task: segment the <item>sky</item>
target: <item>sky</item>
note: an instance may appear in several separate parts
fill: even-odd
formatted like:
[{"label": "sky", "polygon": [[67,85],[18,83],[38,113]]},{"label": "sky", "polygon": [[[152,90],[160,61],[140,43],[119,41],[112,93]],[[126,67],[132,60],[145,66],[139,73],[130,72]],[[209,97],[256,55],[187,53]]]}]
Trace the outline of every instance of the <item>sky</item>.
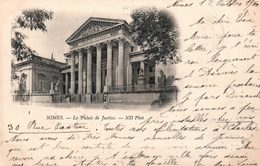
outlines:
[{"label": "sky", "polygon": [[[101,17],[106,18],[121,19],[126,20],[129,24],[131,20],[130,14],[133,9],[140,7],[146,6],[161,8],[167,6],[171,1],[166,0],[162,2],[157,0],[141,0],[90,0],[2,0],[0,3],[1,9],[1,13],[6,13],[1,15],[0,14],[1,21],[4,21],[4,26],[9,25],[9,27],[2,27],[5,31],[10,32],[11,24],[19,14],[21,14],[23,10],[33,8],[37,8],[41,9],[50,10],[54,12],[53,19],[46,22],[47,29],[47,33],[43,33],[42,31],[37,31],[23,30],[22,32],[28,37],[25,41],[26,44],[38,53],[38,55],[44,57],[51,58],[52,53],[56,61],[65,62],[64,53],[69,52],[69,46],[65,41],[72,34],[90,17]],[[9,38],[8,35],[2,38]]]},{"label": "sky", "polygon": [[[67,0],[63,1],[59,0],[53,1],[39,1],[37,0],[33,1],[28,0],[24,1],[13,1],[18,3],[15,3],[9,10],[11,10],[11,21],[25,9],[33,8],[37,8],[49,10],[53,11],[54,13],[53,19],[46,22],[47,30],[47,34],[40,31],[36,31],[24,30],[22,31],[28,38],[25,40],[26,44],[36,51],[38,55],[43,57],[50,58],[52,54],[57,61],[65,62],[64,53],[68,53],[70,47],[66,44],[65,40],[74,32],[90,17],[98,17],[119,19],[123,19],[130,23],[131,21],[130,12],[134,9],[141,6],[149,6],[149,1],[125,0],[105,0],[97,0],[93,1],[85,0],[69,1]],[[9,6],[10,1],[5,1],[9,8]]]},{"label": "sky", "polygon": [[[65,7],[59,6],[50,6],[42,7],[44,6],[38,7],[48,10],[52,10],[54,13],[53,19],[46,22],[47,30],[47,34],[41,31],[37,31],[23,30],[22,31],[28,38],[25,40],[26,44],[36,51],[38,55],[43,57],[50,58],[52,54],[57,61],[65,62],[64,53],[69,52],[69,47],[66,43],[65,40],[74,32],[90,17],[103,17],[108,18],[123,19],[130,23],[131,19],[130,14],[132,7],[117,4],[114,8],[112,3],[100,4],[99,5],[100,1],[97,1],[95,5],[94,4],[90,5],[85,1],[81,3],[68,3]],[[33,7],[37,7],[37,3],[36,5],[29,5],[24,8],[20,10]],[[19,11],[14,17],[19,14]]]}]

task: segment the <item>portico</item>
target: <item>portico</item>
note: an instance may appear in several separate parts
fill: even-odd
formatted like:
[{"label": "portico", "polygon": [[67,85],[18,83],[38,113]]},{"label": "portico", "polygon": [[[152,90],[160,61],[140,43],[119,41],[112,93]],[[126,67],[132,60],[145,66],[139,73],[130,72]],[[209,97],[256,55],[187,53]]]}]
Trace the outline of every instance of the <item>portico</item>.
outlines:
[{"label": "portico", "polygon": [[124,20],[96,18],[89,18],[84,24],[69,37],[66,41],[70,46],[70,51],[65,54],[70,68],[62,71],[65,75],[65,92],[71,94],[87,95],[86,96],[90,95],[100,101],[103,91],[106,84],[108,87],[117,86],[124,86],[131,82],[131,81],[126,78],[130,78],[132,70],[128,70],[125,66],[131,66],[129,58],[130,50],[132,46],[132,42],[130,36],[130,27]]},{"label": "portico", "polygon": [[[112,100],[113,93],[115,100],[121,100],[122,93],[129,92],[141,92],[154,91],[158,82],[155,72],[156,72],[156,64],[153,62],[147,62],[142,51],[138,51],[132,41],[130,35],[130,27],[127,22],[123,20],[91,17],[70,36],[66,41],[70,48],[69,52],[64,54],[68,63],[61,71],[64,75],[65,86],[64,91],[72,97],[77,98],[79,102],[103,102],[104,93],[106,94],[110,93],[110,99]],[[137,101],[141,99],[139,94],[134,94]],[[154,100],[158,97],[157,91],[156,93]],[[121,93],[121,95],[115,94],[116,93]]]}]

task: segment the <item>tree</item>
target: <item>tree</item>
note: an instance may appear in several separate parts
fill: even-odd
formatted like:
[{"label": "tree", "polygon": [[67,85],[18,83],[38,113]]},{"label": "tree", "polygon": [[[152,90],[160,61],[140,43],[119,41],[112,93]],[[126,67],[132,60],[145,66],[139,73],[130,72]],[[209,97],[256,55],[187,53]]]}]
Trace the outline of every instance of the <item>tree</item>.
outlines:
[{"label": "tree", "polygon": [[47,32],[47,28],[45,24],[46,20],[51,20],[53,16],[53,12],[42,9],[27,9],[29,10],[24,10],[21,15],[18,16],[14,21],[12,28],[12,34],[11,43],[12,53],[15,57],[17,61],[22,60],[25,58],[31,58],[36,55],[36,51],[35,51],[26,45],[24,41],[27,37],[22,32],[18,31],[22,29],[36,30],[40,30],[43,32]]},{"label": "tree", "polygon": [[177,37],[178,39],[178,33],[177,28],[175,24],[173,16],[168,11],[164,10],[159,10],[155,8],[139,8],[135,9],[131,12],[131,16],[133,20],[130,24],[132,32],[132,39],[144,52],[147,58],[151,60],[157,60],[165,62],[167,58],[174,60],[176,62],[180,60],[177,54],[178,42]]}]

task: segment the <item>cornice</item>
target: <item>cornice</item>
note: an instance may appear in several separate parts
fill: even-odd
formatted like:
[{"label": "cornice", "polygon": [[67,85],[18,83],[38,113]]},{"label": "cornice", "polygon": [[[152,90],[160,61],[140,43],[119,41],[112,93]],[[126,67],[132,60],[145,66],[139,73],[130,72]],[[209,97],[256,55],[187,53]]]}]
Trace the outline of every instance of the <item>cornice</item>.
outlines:
[{"label": "cornice", "polygon": [[104,31],[99,31],[92,34],[86,35],[88,36],[83,36],[73,40],[67,41],[66,40],[67,44],[72,45],[77,42],[80,42],[84,40],[94,38],[101,35],[111,32],[111,31],[121,29],[119,28],[124,29],[130,36],[130,28],[125,24],[118,24],[116,25],[111,27],[103,30]]},{"label": "cornice", "polygon": [[128,23],[124,20],[120,19],[104,18],[98,17],[91,17],[83,23],[75,32],[71,35],[70,36],[67,40],[66,38],[66,43],[70,43],[70,40],[74,37],[88,24],[92,21],[102,22],[106,23],[115,24],[125,24],[130,30],[130,27]]}]

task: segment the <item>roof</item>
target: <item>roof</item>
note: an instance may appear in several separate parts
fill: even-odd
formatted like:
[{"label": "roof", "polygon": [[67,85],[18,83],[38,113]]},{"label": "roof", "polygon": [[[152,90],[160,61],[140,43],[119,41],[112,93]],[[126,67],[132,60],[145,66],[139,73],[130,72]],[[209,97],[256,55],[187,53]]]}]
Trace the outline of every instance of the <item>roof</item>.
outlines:
[{"label": "roof", "polygon": [[[104,18],[96,17],[91,17],[83,23],[70,37],[66,40],[66,43],[70,43],[71,40],[82,31],[85,30],[83,29],[92,23],[90,22],[98,22],[107,23],[109,26],[105,28],[106,29],[109,29],[119,25],[125,25],[130,31],[130,26],[125,20],[121,19]],[[97,32],[103,31],[104,29],[102,29],[103,30],[99,30],[92,32],[94,33],[88,34],[87,33],[86,37],[91,35]]]},{"label": "roof", "polygon": [[25,59],[21,61],[18,61],[14,64],[17,66],[21,66],[25,64],[32,63],[36,63],[34,62],[41,63],[46,63],[46,64],[48,63],[52,65],[59,66],[66,64],[67,63],[65,63],[50,59],[36,55],[34,55],[33,58],[31,58]]}]

